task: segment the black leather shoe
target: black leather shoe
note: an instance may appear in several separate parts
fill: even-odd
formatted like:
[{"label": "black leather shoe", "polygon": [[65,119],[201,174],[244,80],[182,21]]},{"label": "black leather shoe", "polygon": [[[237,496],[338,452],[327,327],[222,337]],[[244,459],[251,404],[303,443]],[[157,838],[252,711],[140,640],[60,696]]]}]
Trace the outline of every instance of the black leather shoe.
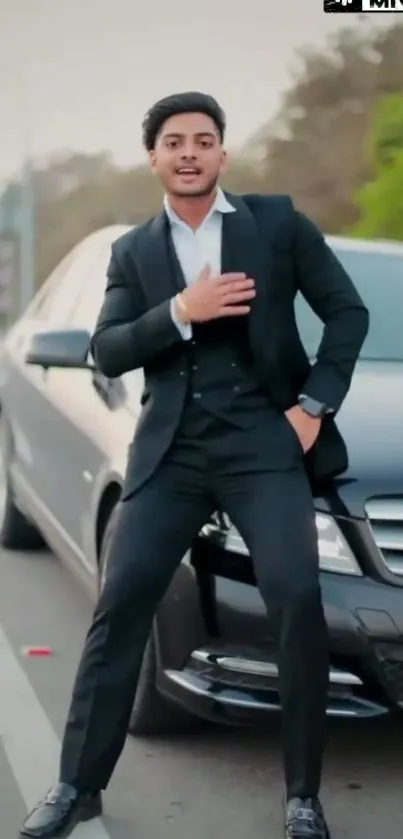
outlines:
[{"label": "black leather shoe", "polygon": [[321,804],[317,798],[296,798],[289,800],[286,806],[285,835],[286,839],[330,839],[330,835]]},{"label": "black leather shoe", "polygon": [[31,839],[55,839],[61,837],[67,837],[78,823],[88,821],[102,814],[102,801],[100,792],[90,793],[80,793],[73,787],[64,783],[58,783],[49,791],[45,797],[33,810],[28,816],[20,831],[20,837],[31,837]]}]

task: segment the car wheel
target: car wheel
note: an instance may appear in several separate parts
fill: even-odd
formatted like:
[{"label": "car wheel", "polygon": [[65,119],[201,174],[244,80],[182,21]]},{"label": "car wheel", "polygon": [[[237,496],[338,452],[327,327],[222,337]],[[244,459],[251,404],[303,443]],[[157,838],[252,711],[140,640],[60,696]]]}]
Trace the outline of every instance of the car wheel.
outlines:
[{"label": "car wheel", "polygon": [[18,508],[15,502],[14,494],[9,469],[7,434],[4,419],[0,419],[0,545],[7,550],[24,551],[33,551],[45,546],[42,535]]},{"label": "car wheel", "polygon": [[[161,695],[156,686],[157,670],[157,661],[155,637],[155,628],[151,632],[144,651],[136,693],[129,726],[130,733],[136,736],[150,736],[187,730],[196,726],[197,718],[190,714]],[[116,505],[111,513],[103,535],[100,554],[99,582],[99,591],[101,591],[104,582],[110,548],[117,522],[118,514],[118,505]]]}]

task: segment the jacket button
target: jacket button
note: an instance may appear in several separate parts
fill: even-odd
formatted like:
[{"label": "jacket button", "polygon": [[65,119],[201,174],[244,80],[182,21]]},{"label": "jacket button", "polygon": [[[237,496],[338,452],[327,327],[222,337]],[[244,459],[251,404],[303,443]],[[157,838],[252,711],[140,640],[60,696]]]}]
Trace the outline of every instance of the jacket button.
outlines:
[{"label": "jacket button", "polygon": [[202,394],[200,392],[196,392],[193,394],[193,398],[196,399],[198,399],[202,397]]},{"label": "jacket button", "polygon": [[185,371],[180,371],[180,376],[184,376],[185,375]]},{"label": "jacket button", "polygon": [[197,366],[196,364],[192,366],[192,368],[194,371],[198,370],[198,364]]}]

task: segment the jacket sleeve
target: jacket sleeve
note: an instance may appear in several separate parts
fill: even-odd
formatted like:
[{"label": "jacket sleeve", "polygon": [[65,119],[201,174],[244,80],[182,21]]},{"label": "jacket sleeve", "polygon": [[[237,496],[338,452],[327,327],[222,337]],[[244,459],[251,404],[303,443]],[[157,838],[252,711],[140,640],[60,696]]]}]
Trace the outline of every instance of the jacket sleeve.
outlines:
[{"label": "jacket sleeve", "polygon": [[171,300],[167,299],[152,309],[145,311],[144,301],[140,296],[136,299],[135,286],[129,289],[124,270],[113,247],[107,273],[107,282],[104,300],[91,341],[91,351],[97,368],[107,377],[114,378],[134,369],[142,368],[156,356],[176,342],[183,340],[171,317]]},{"label": "jacket sleeve", "polygon": [[369,313],[352,281],[316,226],[304,215],[295,211],[294,244],[294,259],[296,268],[298,288],[312,309],[325,325],[316,360],[301,391],[321,403],[334,412],[338,411],[349,389],[357,360],[369,328]]}]

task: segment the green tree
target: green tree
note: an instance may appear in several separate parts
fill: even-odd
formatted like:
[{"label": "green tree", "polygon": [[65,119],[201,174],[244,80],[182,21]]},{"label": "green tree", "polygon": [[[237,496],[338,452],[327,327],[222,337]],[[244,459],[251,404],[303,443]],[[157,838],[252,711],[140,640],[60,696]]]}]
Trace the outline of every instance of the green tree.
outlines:
[{"label": "green tree", "polygon": [[374,177],[356,192],[356,205],[360,212],[360,219],[349,231],[352,235],[362,238],[382,238],[403,240],[403,95],[397,94],[384,97],[378,102],[374,110],[373,119],[368,142],[368,154],[374,170]]},{"label": "green tree", "polygon": [[374,109],[371,129],[368,146],[371,160],[376,170],[385,165],[393,163],[396,153],[403,149],[403,95],[400,93],[382,97],[376,104]]},{"label": "green tree", "polygon": [[270,191],[290,193],[298,206],[316,220],[326,232],[338,232],[359,221],[359,209],[354,199],[357,190],[373,177],[373,161],[364,152],[374,104],[381,96],[401,92],[403,88],[403,24],[396,24],[386,29],[373,27],[364,20],[361,26],[340,30],[329,39],[323,50],[305,49],[300,53],[293,81],[283,97],[280,109],[274,121],[263,126],[255,136],[250,147],[262,156],[265,173],[265,187]]}]

